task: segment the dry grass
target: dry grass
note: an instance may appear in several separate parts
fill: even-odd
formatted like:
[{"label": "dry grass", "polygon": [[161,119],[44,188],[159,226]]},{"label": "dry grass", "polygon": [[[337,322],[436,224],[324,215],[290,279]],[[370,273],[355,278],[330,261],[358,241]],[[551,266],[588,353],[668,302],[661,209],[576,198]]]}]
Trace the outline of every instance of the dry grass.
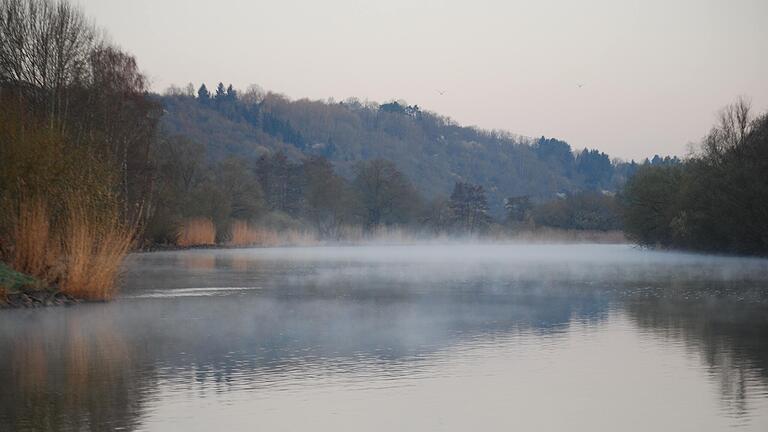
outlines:
[{"label": "dry grass", "polygon": [[274,246],[297,245],[313,245],[318,243],[317,236],[310,232],[294,229],[290,229],[279,231],[274,229],[262,227],[255,227],[244,221],[236,221],[233,225],[229,242],[229,246],[262,246],[269,247]]},{"label": "dry grass", "polygon": [[362,226],[358,225],[343,225],[338,228],[336,235],[335,240],[342,242],[358,242],[362,241],[365,235],[364,231]]},{"label": "dry grass", "polygon": [[256,245],[271,244],[276,241],[275,233],[271,231],[250,226],[246,221],[235,221],[232,227],[231,236],[228,244],[234,246],[247,246]]},{"label": "dry grass", "polygon": [[74,204],[70,206],[66,227],[62,234],[62,243],[65,249],[64,260],[66,269],[59,282],[61,291],[76,298],[91,300],[108,300],[114,297],[117,287],[117,280],[122,262],[132,246],[135,229],[123,225],[114,218],[100,220],[81,206]]},{"label": "dry grass", "polygon": [[11,265],[17,271],[32,275],[43,280],[48,280],[48,271],[50,267],[50,262],[55,254],[51,240],[50,218],[46,203],[40,199],[23,199],[19,202],[18,211],[13,225],[12,234],[14,247],[12,256]]},{"label": "dry grass", "polygon": [[119,222],[114,208],[96,206],[84,197],[73,195],[66,200],[63,213],[54,215],[46,201],[20,198],[17,206],[18,210],[11,229],[12,257],[12,267],[16,270],[33,276],[48,284],[58,284],[59,291],[77,298],[89,300],[107,300],[113,297],[117,289],[116,284],[122,262],[132,246],[135,229]]},{"label": "dry grass", "polygon": [[423,236],[416,232],[408,230],[402,227],[382,226],[375,227],[367,236],[366,240],[371,242],[399,244],[405,244],[418,242],[423,240]]},{"label": "dry grass", "polygon": [[312,232],[291,229],[278,233],[281,245],[300,246],[312,246],[320,243],[316,235]]},{"label": "dry grass", "polygon": [[184,247],[207,245],[211,245],[215,244],[216,234],[216,227],[210,219],[202,218],[189,219],[184,223],[179,231],[176,245]]},{"label": "dry grass", "polygon": [[526,230],[510,234],[508,240],[531,243],[588,243],[611,244],[617,244],[626,243],[627,240],[622,231],[570,230],[543,227],[531,230]]}]

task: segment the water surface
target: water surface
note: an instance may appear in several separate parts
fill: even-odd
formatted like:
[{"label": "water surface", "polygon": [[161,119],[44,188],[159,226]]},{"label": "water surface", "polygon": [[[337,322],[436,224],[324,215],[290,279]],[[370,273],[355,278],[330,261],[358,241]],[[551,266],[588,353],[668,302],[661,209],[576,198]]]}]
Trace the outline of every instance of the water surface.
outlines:
[{"label": "water surface", "polygon": [[211,250],[135,254],[127,260],[122,297],[110,304],[0,312],[0,430],[122,430],[173,431],[246,430],[410,431],[523,430],[552,431],[638,430],[717,431],[735,428],[747,431],[768,431],[768,260],[645,251],[625,245],[432,245]]}]

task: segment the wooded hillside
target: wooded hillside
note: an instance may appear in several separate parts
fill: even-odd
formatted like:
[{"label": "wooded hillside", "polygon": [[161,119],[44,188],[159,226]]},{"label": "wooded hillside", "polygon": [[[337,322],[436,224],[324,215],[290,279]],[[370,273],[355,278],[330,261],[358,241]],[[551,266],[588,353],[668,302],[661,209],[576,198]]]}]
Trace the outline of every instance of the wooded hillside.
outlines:
[{"label": "wooded hillside", "polygon": [[184,135],[204,145],[210,160],[217,161],[233,156],[255,160],[265,153],[284,152],[289,158],[300,159],[309,155],[325,156],[341,175],[348,178],[353,176],[355,162],[380,158],[393,161],[425,197],[448,196],[457,181],[483,185],[488,194],[491,213],[501,215],[506,197],[527,195],[536,200],[548,200],[560,194],[568,194],[581,190],[615,190],[623,184],[628,174],[636,168],[635,164],[613,163],[606,154],[596,150],[576,152],[565,142],[548,138],[532,139],[500,131],[489,131],[459,125],[450,119],[402,102],[379,104],[350,99],[341,102],[300,100],[292,101],[280,95],[252,88],[241,94],[232,88],[220,84],[212,94],[204,85],[196,93],[191,86],[185,91],[174,89],[159,98],[166,110],[162,121],[168,135]]}]

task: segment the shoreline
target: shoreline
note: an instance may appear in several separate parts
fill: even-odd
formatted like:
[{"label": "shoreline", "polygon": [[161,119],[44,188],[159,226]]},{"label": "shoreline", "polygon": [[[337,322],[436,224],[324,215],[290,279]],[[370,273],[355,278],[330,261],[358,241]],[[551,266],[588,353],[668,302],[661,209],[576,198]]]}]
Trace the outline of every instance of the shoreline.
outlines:
[{"label": "shoreline", "polygon": [[[181,247],[166,245],[161,247],[137,249],[129,254],[143,254],[155,252],[173,252],[219,250],[321,247],[393,246],[446,245],[445,241],[454,246],[483,244],[492,245],[582,245],[586,244],[605,245],[628,245],[636,248],[662,252],[675,252],[688,254],[713,256],[725,258],[766,260],[768,257],[683,250],[639,245],[626,239],[621,232],[603,232],[595,238],[593,233],[585,233],[577,238],[557,236],[547,237],[536,236],[534,232],[527,232],[526,235],[504,238],[480,238],[464,239],[436,238],[427,241],[414,239],[389,242],[376,240],[340,242],[321,242],[309,244],[253,245],[206,245]],[[62,306],[70,306],[87,303],[104,303],[110,300],[97,301],[77,298],[59,291],[55,285],[43,286],[36,282],[34,284],[6,287],[0,286],[0,310],[33,309]],[[12,273],[28,279],[28,275],[11,270]],[[6,270],[11,269],[0,263]]]},{"label": "shoreline", "polygon": [[268,248],[302,247],[392,245],[441,244],[449,243],[454,244],[474,244],[478,243],[497,244],[522,243],[535,244],[635,244],[627,239],[623,231],[616,230],[608,231],[586,230],[566,230],[546,228],[520,231],[503,235],[452,236],[444,235],[427,236],[418,234],[372,236],[367,238],[331,240],[318,240],[310,242],[292,242],[288,241],[271,244],[234,244],[228,243],[179,246],[170,244],[158,244],[141,247],[129,253],[136,253],[164,252],[215,249]]},{"label": "shoreline", "polygon": [[86,301],[74,298],[66,294],[57,291],[39,290],[31,290],[7,294],[0,298],[0,310],[29,309],[33,309],[62,306],[71,306],[83,303]]}]

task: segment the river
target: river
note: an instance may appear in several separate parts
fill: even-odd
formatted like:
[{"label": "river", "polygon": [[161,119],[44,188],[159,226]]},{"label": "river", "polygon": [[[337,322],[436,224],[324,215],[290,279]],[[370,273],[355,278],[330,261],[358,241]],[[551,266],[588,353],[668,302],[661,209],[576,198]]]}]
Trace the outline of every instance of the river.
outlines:
[{"label": "river", "polygon": [[626,245],[489,245],[430,244],[424,245],[201,250],[132,254],[126,262],[121,294],[114,302],[58,308],[0,311],[0,431],[82,430],[177,431],[244,430],[291,431],[564,431],[681,431],[768,431],[768,260],[650,251]]}]

